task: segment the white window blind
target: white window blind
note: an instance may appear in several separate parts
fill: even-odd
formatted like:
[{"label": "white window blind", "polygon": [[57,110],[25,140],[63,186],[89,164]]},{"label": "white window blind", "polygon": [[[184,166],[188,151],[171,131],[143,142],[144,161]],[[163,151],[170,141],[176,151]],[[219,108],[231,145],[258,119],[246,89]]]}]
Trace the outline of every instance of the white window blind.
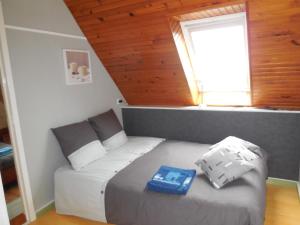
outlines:
[{"label": "white window blind", "polygon": [[182,28],[194,71],[197,77],[198,85],[203,97],[203,104],[210,105],[239,105],[246,106],[251,104],[248,49],[246,20],[245,13],[240,13],[223,16],[214,17],[198,20],[189,21],[181,23]]}]

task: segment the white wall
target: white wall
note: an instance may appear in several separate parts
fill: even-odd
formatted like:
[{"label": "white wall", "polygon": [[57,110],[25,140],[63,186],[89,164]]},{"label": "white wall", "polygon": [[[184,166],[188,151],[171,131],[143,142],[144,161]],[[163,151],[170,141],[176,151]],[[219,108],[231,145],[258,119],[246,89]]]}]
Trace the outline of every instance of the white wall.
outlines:
[{"label": "white wall", "polygon": [[[16,30],[6,29],[10,54],[14,82],[25,150],[25,154],[27,162],[35,209],[38,209],[54,199],[54,189],[53,176],[56,169],[66,163],[58,144],[50,129],[51,128],[83,120],[113,107],[120,119],[121,115],[120,110],[116,103],[116,98],[123,98],[101,63],[86,40],[82,40]],[[55,32],[61,32],[74,35],[82,35],[82,33],[62,0],[3,0],[3,8],[6,25],[20,26],[30,28],[47,30]],[[90,50],[93,75],[93,84],[69,86],[65,84],[62,48]]]}]

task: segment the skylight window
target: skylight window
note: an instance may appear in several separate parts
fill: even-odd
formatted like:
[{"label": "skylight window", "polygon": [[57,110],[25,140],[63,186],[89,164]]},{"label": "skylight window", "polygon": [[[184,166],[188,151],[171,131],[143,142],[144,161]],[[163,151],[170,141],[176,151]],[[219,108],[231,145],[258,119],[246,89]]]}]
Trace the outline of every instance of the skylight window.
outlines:
[{"label": "skylight window", "polygon": [[181,25],[194,71],[196,75],[198,84],[202,97],[202,103],[206,105],[241,106],[247,106],[251,104],[251,98],[249,72],[249,65],[246,20],[245,13],[238,13],[229,15],[208,18],[204,19],[181,22]]}]

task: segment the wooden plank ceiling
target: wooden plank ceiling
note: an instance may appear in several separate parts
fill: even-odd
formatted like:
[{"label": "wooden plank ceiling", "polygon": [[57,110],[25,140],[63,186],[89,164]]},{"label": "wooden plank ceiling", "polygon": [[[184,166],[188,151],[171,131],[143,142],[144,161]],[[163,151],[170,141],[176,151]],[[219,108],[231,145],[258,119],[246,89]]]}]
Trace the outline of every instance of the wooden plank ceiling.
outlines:
[{"label": "wooden plank ceiling", "polygon": [[[136,105],[192,105],[197,103],[197,97],[194,88],[189,79],[185,76],[170,26],[170,18],[178,18],[182,20],[190,18],[192,14],[198,19],[205,12],[211,14],[215,8],[223,9],[232,5],[237,5],[245,2],[236,0],[94,0],[65,0],[66,4],[97,54],[129,104]],[[251,73],[253,106],[262,107],[287,108],[300,108],[300,0],[295,0],[246,0],[248,18]],[[222,9],[214,12],[222,13]]]}]

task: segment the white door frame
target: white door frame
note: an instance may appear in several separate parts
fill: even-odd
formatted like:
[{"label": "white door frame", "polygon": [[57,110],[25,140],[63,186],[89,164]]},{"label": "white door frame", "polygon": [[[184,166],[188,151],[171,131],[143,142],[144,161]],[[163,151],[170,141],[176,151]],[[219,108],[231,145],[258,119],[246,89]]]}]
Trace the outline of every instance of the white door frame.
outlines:
[{"label": "white door frame", "polygon": [[8,225],[10,224],[8,215],[7,210],[5,199],[3,188],[2,179],[0,175],[0,217],[1,225],[3,224],[4,225]]},{"label": "white door frame", "polygon": [[0,0],[0,59],[1,81],[2,90],[7,116],[8,126],[11,140],[14,151],[14,159],[17,173],[18,181],[19,186],[23,202],[27,222],[31,222],[36,219],[36,214],[34,208],[28,174],[23,142],[20,123],[15,93],[12,73],[9,52],[6,34],[3,12],[2,7],[2,3]]}]

